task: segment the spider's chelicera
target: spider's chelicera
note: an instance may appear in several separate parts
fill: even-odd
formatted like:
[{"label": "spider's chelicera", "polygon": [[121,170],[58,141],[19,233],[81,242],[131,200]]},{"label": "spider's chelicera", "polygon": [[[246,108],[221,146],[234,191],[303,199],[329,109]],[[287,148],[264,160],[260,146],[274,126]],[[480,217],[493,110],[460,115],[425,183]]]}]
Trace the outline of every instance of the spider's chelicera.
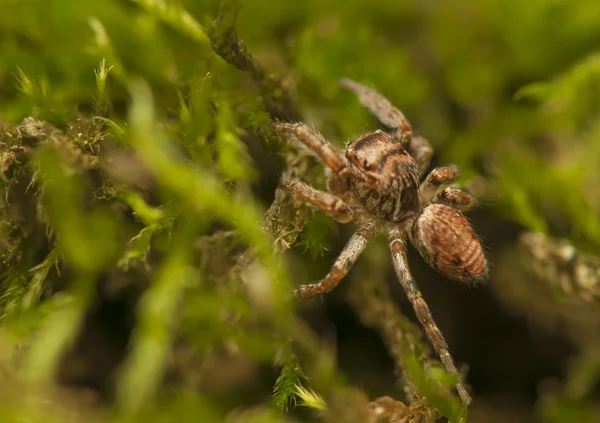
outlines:
[{"label": "spider's chelicera", "polygon": [[[389,134],[380,130],[364,134],[347,145],[345,154],[303,124],[276,123],[275,128],[292,134],[323,161],[328,173],[328,192],[319,191],[298,180],[284,181],[291,192],[342,223],[357,221],[362,224],[335,261],[329,273],[318,283],[302,286],[295,291],[297,298],[307,298],[331,291],[349,271],[372,237],[380,231],[387,231],[395,272],[422,326],[445,367],[452,374],[458,374],[444,337],[432,318],[430,311],[411,275],[406,258],[406,237],[410,240],[428,264],[442,274],[459,281],[472,282],[484,279],[489,271],[480,242],[462,213],[476,205],[475,199],[461,190],[446,186],[458,178],[460,172],[456,166],[435,168],[419,183],[429,166],[433,150],[428,141],[421,137],[413,136],[410,125],[401,112],[379,93],[354,81],[343,79],[341,85],[355,93],[363,104],[386,126],[392,130]],[[462,383],[456,387],[462,401],[468,403],[472,400]]]}]

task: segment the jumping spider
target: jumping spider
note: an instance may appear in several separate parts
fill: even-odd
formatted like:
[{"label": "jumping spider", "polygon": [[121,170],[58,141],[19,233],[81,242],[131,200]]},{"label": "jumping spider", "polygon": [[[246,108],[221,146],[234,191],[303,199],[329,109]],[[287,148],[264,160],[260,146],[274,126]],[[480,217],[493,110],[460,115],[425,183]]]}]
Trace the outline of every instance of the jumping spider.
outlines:
[{"label": "jumping spider", "polygon": [[[406,258],[406,237],[410,240],[428,264],[440,273],[452,279],[468,282],[483,280],[487,275],[487,262],[480,242],[462,213],[476,205],[476,200],[465,192],[451,187],[444,187],[458,178],[460,170],[455,166],[439,167],[430,172],[423,182],[419,183],[429,166],[433,150],[428,141],[421,137],[413,137],[411,127],[404,115],[379,93],[354,81],[342,79],[341,86],[354,92],[362,103],[387,127],[391,129],[391,135],[380,130],[367,133],[348,144],[344,154],[304,124],[275,123],[275,129],[291,133],[322,160],[328,172],[328,192],[319,191],[298,180],[284,181],[287,188],[295,195],[328,214],[339,222],[360,221],[361,227],[351,238],[332,266],[331,271],[318,283],[302,286],[294,292],[297,298],[307,298],[333,290],[349,271],[372,237],[382,230],[387,230],[395,272],[418,318],[447,371],[459,375],[444,338],[434,321],[430,311],[411,275]],[[456,388],[463,403],[470,403],[471,399],[465,387],[459,383]]]}]

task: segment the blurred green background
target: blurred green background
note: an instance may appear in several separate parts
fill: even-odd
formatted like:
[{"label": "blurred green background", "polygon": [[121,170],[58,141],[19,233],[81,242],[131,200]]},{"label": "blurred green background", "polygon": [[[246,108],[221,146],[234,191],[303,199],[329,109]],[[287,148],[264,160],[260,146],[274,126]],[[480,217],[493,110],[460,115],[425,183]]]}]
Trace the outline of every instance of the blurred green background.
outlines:
[{"label": "blurred green background", "polygon": [[[358,390],[371,399],[384,394],[408,402],[394,369],[398,359],[350,299],[360,285],[383,283],[406,319],[417,322],[393,274],[384,239],[375,240],[337,291],[296,307],[287,297],[291,287],[321,278],[352,233],[353,225],[340,225],[276,192],[282,173],[323,188],[322,167],[274,134],[269,125],[272,119],[307,122],[338,146],[379,125],[351,94],[338,88],[342,76],[370,85],[388,97],[435,148],[433,165],[458,164],[462,170],[458,186],[477,196],[482,206],[468,215],[485,244],[492,267],[490,282],[473,288],[450,282],[427,267],[414,251],[408,251],[411,269],[474,395],[468,422],[600,422],[600,271],[595,257],[600,255],[600,8],[598,1],[532,0],[442,1],[352,0],[256,1],[126,0],[79,1],[0,0],[0,138],[2,178],[0,288],[0,421],[346,421],[361,421]],[[331,413],[292,406],[299,398],[277,378],[309,386],[323,397]],[[519,237],[530,230],[560,240],[554,257],[534,255]],[[424,394],[425,402],[451,419],[456,398],[446,393],[443,401]],[[273,240],[261,230],[264,212]],[[22,122],[29,115],[46,123]]]}]

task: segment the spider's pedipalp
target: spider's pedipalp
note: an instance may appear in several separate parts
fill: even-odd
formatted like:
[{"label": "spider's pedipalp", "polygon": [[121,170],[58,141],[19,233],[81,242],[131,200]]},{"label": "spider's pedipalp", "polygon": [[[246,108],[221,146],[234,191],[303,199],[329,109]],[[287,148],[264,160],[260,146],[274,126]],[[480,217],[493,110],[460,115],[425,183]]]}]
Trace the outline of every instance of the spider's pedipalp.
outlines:
[{"label": "spider's pedipalp", "polygon": [[331,194],[316,190],[303,182],[296,180],[290,180],[282,182],[294,195],[307,201],[317,208],[327,213],[336,220],[341,223],[346,223],[351,221],[354,217],[355,211],[341,199]]},{"label": "spider's pedipalp", "polygon": [[436,195],[431,201],[432,204],[443,204],[458,210],[464,213],[477,205],[477,200],[467,193],[457,188],[450,187],[446,187]]},{"label": "spider's pedipalp", "polygon": [[[452,374],[459,376],[458,371],[450,354],[447,343],[432,317],[430,310],[411,275],[406,258],[406,245],[403,234],[403,230],[396,226],[392,226],[388,228],[389,238],[389,243],[395,272],[405,293],[411,304],[419,321],[423,327],[427,336],[447,371]],[[457,383],[456,387],[462,402],[467,404],[471,402],[471,398],[466,389],[461,383]]]},{"label": "spider's pedipalp", "polygon": [[450,278],[465,282],[479,281],[486,278],[488,269],[487,262],[483,249],[471,226],[462,213],[448,206],[440,204],[432,204],[425,208],[413,225],[409,233],[410,240],[428,264],[438,272]]},{"label": "spider's pedipalp", "polygon": [[368,222],[359,229],[350,239],[334,263],[330,271],[319,283],[300,286],[294,293],[297,298],[308,298],[331,291],[338,285],[340,281],[344,278],[365,248],[368,242],[378,230],[378,225],[374,222]]},{"label": "spider's pedipalp", "polygon": [[349,79],[345,78],[340,81],[341,86],[355,93],[358,97],[360,102],[370,110],[372,114],[380,120],[386,126],[394,129],[394,137],[404,145],[408,143],[412,136],[412,129],[410,124],[401,111],[392,105],[388,99],[378,92],[364,85]]},{"label": "spider's pedipalp", "polygon": [[454,181],[461,175],[458,167],[454,165],[450,165],[452,166],[437,167],[430,172],[426,178],[421,184],[420,189],[421,205],[425,206],[430,203],[432,199],[441,187]]}]

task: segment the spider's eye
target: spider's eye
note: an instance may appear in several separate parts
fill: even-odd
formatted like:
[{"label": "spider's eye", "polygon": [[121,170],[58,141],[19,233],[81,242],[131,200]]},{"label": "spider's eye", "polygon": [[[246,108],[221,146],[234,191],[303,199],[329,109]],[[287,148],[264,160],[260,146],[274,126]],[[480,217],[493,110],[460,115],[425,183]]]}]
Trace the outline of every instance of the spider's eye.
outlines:
[{"label": "spider's eye", "polygon": [[364,161],[363,165],[366,170],[370,171],[374,169],[374,164],[368,161],[369,160],[364,160]]}]

